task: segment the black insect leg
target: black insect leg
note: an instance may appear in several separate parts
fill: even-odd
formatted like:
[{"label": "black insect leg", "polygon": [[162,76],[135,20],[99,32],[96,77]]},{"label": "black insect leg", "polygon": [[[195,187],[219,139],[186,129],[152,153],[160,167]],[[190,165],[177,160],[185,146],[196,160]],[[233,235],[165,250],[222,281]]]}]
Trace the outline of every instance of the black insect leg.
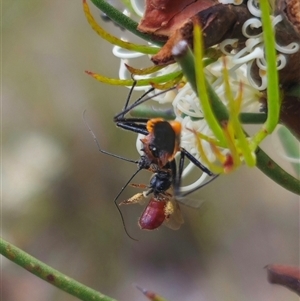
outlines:
[{"label": "black insect leg", "polygon": [[149,121],[146,119],[137,119],[133,118],[129,119],[123,118],[121,119],[116,121],[116,126],[117,126],[126,130],[145,135],[148,135],[149,133],[146,128],[146,123]]},{"label": "black insect leg", "polygon": [[136,86],[137,82],[137,81],[134,80],[132,87],[131,87],[125,103],[124,107],[122,111],[120,114],[123,118],[124,116],[124,114],[122,114],[123,111],[126,110],[127,107],[131,97],[133,91],[135,86]]},{"label": "black insect leg", "polygon": [[214,176],[214,174],[198,160],[190,153],[188,151],[181,147],[180,149],[181,153],[182,153],[194,164],[204,172],[208,174],[210,176]]},{"label": "black insect leg", "polygon": [[183,167],[183,161],[182,163],[184,156],[181,156],[180,159],[178,171],[177,173],[177,167],[176,160],[174,159],[168,163],[171,170],[172,176],[172,182],[174,190],[174,194],[177,195],[179,194],[181,183],[181,178]]},{"label": "black insect leg", "polygon": [[203,183],[202,183],[196,187],[184,193],[180,193],[180,198],[183,198],[196,191],[204,187],[216,179],[219,175],[218,173],[217,175],[213,175],[207,182]]},{"label": "black insect leg", "polygon": [[146,98],[144,97],[147,95],[151,92],[154,91],[154,88],[151,88],[147,91],[140,97],[131,105],[128,107],[131,96],[135,86],[136,86],[137,82],[135,81],[134,81],[127,98],[123,109],[121,112],[114,116],[114,120],[115,122],[119,120],[124,118],[125,114],[126,114],[132,109],[137,106],[141,103],[145,102],[147,100],[151,99],[150,97]]},{"label": "black insect leg", "polygon": [[[181,199],[205,186],[217,178],[220,175],[215,175],[205,167],[192,155],[184,149],[185,151],[186,152],[181,151],[180,157],[178,170],[178,174],[175,180],[174,188],[175,192],[175,195],[179,196],[179,194]],[[182,175],[184,168],[184,162],[185,156],[187,156],[191,162],[201,169],[204,173],[205,172],[212,177],[208,181],[204,183],[203,183],[189,191],[185,193],[180,193]],[[202,166],[200,167],[199,165],[195,163],[195,161],[199,163]],[[204,171],[201,167],[204,167]]]},{"label": "black insect leg", "polygon": [[[118,114],[114,117],[114,121],[117,122],[120,118],[124,118],[125,114],[126,114],[131,110],[137,106],[147,101],[152,99],[154,97],[144,97],[148,94],[153,91],[154,91],[154,88],[151,88],[146,92],[136,101],[131,105]],[[163,94],[171,90],[175,89],[175,87],[172,87],[172,88],[162,91],[154,95],[154,96],[158,96]],[[127,99],[126,104],[128,104],[129,99],[128,101]]]},{"label": "black insect leg", "polygon": [[117,203],[117,201],[124,190],[129,184],[132,180],[141,170],[141,168],[139,168],[129,179],[126,183],[121,189],[117,195],[114,200],[114,203],[120,215],[122,221],[123,227],[127,235],[132,239],[136,241],[138,240],[134,238],[128,233],[125,222],[123,215]]},{"label": "black insect leg", "polygon": [[[142,102],[140,101],[144,102],[143,99],[150,93],[155,90],[155,88],[151,88],[148,90],[141,96],[131,105],[131,109],[137,106]],[[152,97],[148,97],[146,100],[152,99]],[[126,109],[127,111],[127,107],[126,105]]]},{"label": "black insect leg", "polygon": [[180,191],[182,175],[184,168],[184,164],[185,154],[182,152],[181,151],[179,162],[178,169],[177,171],[176,163],[175,159],[170,162],[172,174],[173,188],[174,186],[175,195],[179,195]]}]

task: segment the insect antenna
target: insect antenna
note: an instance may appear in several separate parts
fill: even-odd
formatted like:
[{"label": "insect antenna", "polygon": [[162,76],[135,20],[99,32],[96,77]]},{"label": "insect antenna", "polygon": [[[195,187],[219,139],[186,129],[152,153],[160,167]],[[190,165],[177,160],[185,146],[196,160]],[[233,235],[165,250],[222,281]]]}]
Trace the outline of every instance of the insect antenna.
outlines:
[{"label": "insect antenna", "polygon": [[92,136],[96,144],[99,151],[100,152],[102,153],[122,160],[125,161],[137,164],[140,162],[137,160],[133,160],[108,152],[102,149],[101,148],[98,140],[96,136],[90,127],[85,118],[85,116],[86,110],[84,110],[82,115],[83,119],[84,122]]},{"label": "insect antenna", "polygon": [[[117,201],[119,197],[124,190],[128,185],[132,179],[136,176],[137,173],[143,169],[144,169],[144,165],[140,165],[137,170],[130,178],[122,188],[114,200],[114,203],[120,215],[122,222],[124,230],[128,237],[135,241],[139,241],[138,240],[131,236],[128,232],[123,215],[117,203]],[[101,149],[100,145],[96,136],[88,124],[85,118],[85,114],[86,110],[84,110],[83,115],[83,119],[97,146],[99,151],[104,154],[132,163],[138,164],[141,161],[128,159],[121,156],[117,155],[114,154]]]}]

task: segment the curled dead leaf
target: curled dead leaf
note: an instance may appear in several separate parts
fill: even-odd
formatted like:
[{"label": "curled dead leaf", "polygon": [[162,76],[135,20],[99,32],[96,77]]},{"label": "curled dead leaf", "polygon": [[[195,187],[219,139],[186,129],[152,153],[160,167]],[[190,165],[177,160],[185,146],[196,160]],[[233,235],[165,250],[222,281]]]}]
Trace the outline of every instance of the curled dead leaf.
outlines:
[{"label": "curled dead leaf", "polygon": [[273,264],[275,265],[267,265],[266,268],[268,272],[268,281],[273,284],[279,284],[284,286],[288,288],[299,295],[300,295],[300,268],[298,267],[283,265]]},{"label": "curled dead leaf", "polygon": [[166,65],[174,62],[171,52],[173,47],[181,40],[186,40],[192,48],[193,32],[193,25],[195,21],[199,22],[203,28],[205,48],[207,48],[217,44],[228,38],[237,38],[242,45],[246,39],[242,34],[242,26],[245,21],[251,17],[251,15],[246,5],[241,5],[237,6],[231,5],[223,5],[214,0],[193,1],[182,1],[187,6],[181,11],[177,10],[183,6],[180,0],[173,1],[165,1],[165,6],[153,7],[152,1],[147,2],[147,6],[145,16],[141,21],[138,29],[148,33],[158,39],[167,38],[167,41],[158,54],[152,57],[152,61],[157,65]]}]

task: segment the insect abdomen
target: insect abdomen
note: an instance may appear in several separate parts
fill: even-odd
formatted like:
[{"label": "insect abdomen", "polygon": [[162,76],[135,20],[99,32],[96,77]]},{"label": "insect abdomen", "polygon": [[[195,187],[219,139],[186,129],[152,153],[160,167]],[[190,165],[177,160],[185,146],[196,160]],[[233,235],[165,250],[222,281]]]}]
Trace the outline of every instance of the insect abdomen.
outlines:
[{"label": "insect abdomen", "polygon": [[152,230],[156,229],[157,228],[164,222],[165,218],[165,210],[164,210],[166,203],[165,201],[159,201],[153,198],[152,198],[142,214],[139,220],[139,225],[141,229]]}]

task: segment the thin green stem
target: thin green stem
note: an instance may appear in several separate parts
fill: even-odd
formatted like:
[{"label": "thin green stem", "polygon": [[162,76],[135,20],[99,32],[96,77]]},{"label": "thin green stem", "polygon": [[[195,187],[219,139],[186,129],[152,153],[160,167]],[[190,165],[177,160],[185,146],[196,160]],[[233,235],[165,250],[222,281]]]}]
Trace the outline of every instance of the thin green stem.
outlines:
[{"label": "thin green stem", "polygon": [[[169,120],[174,120],[176,117],[173,108],[159,108],[162,106],[146,105],[141,104],[130,111],[130,115],[133,117],[142,118],[156,118],[158,117],[163,118]],[[239,116],[241,123],[246,124],[262,124],[265,122],[266,118],[266,114],[260,113],[241,113]],[[193,120],[197,120],[200,118],[193,118]]]},{"label": "thin green stem", "polygon": [[[134,108],[130,111],[130,115],[133,117],[142,118],[156,118],[158,117],[163,118],[169,120],[173,120],[177,117],[176,116],[172,108],[162,108],[150,105],[140,105],[135,108]],[[239,116],[241,123],[246,124],[262,124],[265,122],[266,118],[266,114],[260,113],[241,113]],[[194,117],[193,120],[198,120],[199,118]]]},{"label": "thin green stem", "polygon": [[194,56],[191,50],[186,42],[181,42],[183,43],[178,43],[173,49],[172,53],[175,59],[180,66],[188,82],[191,86],[194,92],[197,94],[197,85],[195,73],[195,63]]},{"label": "thin green stem", "polygon": [[262,0],[259,2],[262,15],[262,20],[263,34],[267,64],[267,92],[268,96],[267,100],[268,106],[268,116],[266,121],[263,127],[253,138],[254,146],[254,150],[265,137],[273,132],[279,121],[280,105],[280,101],[277,65],[276,53],[275,44],[275,36],[270,16],[270,11],[269,2],[266,0]]},{"label": "thin green stem", "polygon": [[130,111],[130,116],[140,118],[145,118],[149,119],[154,118],[163,118],[167,120],[173,120],[177,117],[176,116],[174,112],[173,107],[162,107],[161,105],[157,107],[153,106],[154,105],[141,104],[131,110]]},{"label": "thin green stem", "polygon": [[83,0],[83,8],[88,22],[93,29],[99,36],[107,41],[112,44],[128,50],[129,50],[146,54],[156,54],[159,50],[159,48],[155,47],[151,47],[143,45],[140,45],[124,41],[109,33],[97,23],[92,14],[86,1],[87,0]]},{"label": "thin green stem", "polygon": [[100,293],[86,286],[54,269],[42,262],[20,249],[8,242],[1,238],[0,241],[0,253],[7,258],[35,275],[60,289],[82,300],[87,301],[116,301],[115,299],[111,298]]},{"label": "thin green stem", "polygon": [[[228,105],[230,114],[230,118],[229,121],[232,127],[235,134],[235,139],[237,140],[239,148],[244,157],[245,163],[250,167],[256,166],[256,160],[249,146],[248,140],[239,118],[239,113],[241,108],[241,104],[243,99],[243,91],[241,83],[238,95],[236,99],[234,99],[229,80],[229,73],[226,64],[226,60],[224,57],[223,63],[224,65],[223,72],[225,91],[226,97],[228,101]],[[238,157],[240,156],[238,153]]]},{"label": "thin green stem", "polygon": [[[148,78],[137,80],[136,83],[137,86],[147,86],[156,83],[156,84],[165,83],[171,80],[179,81],[182,77],[182,72],[180,71],[177,71],[170,73],[159,76],[157,76],[152,78]],[[85,72],[90,75],[100,82],[109,84],[113,85],[132,86],[135,81],[132,79],[127,79],[123,80],[121,79],[109,78],[100,74],[95,73],[88,71]]]},{"label": "thin green stem", "polygon": [[241,113],[239,116],[241,123],[246,124],[262,124],[266,121],[267,115],[263,113]]},{"label": "thin green stem", "polygon": [[[174,48],[172,53],[175,59],[180,66],[184,75],[186,77],[194,92],[198,95],[197,88],[197,84],[195,72],[195,59],[193,54],[191,50],[186,43],[181,45],[179,44],[174,47]],[[206,80],[206,87],[208,95],[210,100],[211,106],[215,116],[219,122],[228,120],[229,116],[228,111],[226,107],[214,91],[210,84]]]},{"label": "thin green stem", "polygon": [[218,119],[214,113],[209,95],[207,89],[208,84],[205,77],[203,60],[204,54],[204,47],[202,31],[200,24],[195,23],[194,26],[194,41],[195,67],[195,73],[197,84],[197,94],[201,103],[204,117],[206,120],[210,128],[213,132],[215,136],[221,143],[225,143],[226,139],[225,139],[223,130]]},{"label": "thin green stem", "polygon": [[129,18],[109,4],[107,1],[103,0],[91,0],[96,7],[97,7],[103,12],[110,18],[121,26],[144,40],[152,43],[161,47],[164,43],[159,42],[154,40],[151,36],[143,33],[137,30],[138,23]]},{"label": "thin green stem", "polygon": [[300,195],[300,181],[294,177],[289,174],[284,170],[275,162],[264,152],[259,148],[258,149],[256,154],[257,160],[257,167],[266,175],[278,184],[284,188],[296,194]]}]

